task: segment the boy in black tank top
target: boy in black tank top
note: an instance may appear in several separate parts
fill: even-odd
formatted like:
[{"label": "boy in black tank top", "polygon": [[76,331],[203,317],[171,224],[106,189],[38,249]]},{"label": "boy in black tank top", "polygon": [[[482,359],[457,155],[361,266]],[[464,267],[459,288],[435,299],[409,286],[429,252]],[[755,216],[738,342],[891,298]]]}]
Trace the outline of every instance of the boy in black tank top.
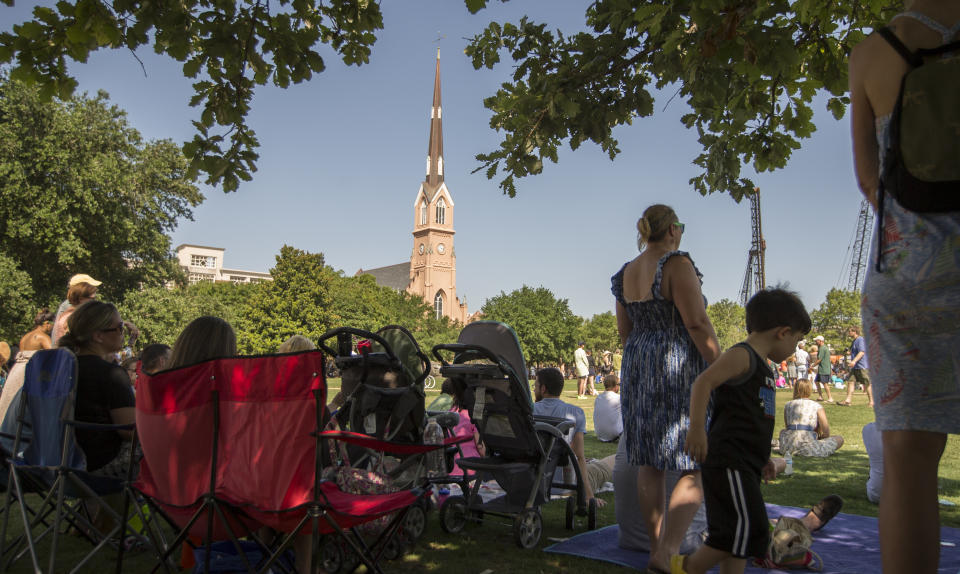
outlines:
[{"label": "boy in black tank top", "polygon": [[[757,293],[746,305],[747,339],[726,351],[695,380],[691,392],[690,426],[685,445],[686,452],[702,465],[701,473],[707,514],[708,534],[705,544],[690,556],[673,556],[671,562],[671,574],[700,574],[722,563],[721,571],[728,573],[744,572],[748,556],[765,556],[768,547],[769,523],[760,489],[760,480],[772,478],[776,473],[770,457],[770,446],[775,423],[775,375],[768,365],[766,359],[779,363],[793,353],[798,343],[811,328],[811,320],[796,294],[782,289],[769,289]],[[713,411],[708,435],[703,426],[712,390]]]}]

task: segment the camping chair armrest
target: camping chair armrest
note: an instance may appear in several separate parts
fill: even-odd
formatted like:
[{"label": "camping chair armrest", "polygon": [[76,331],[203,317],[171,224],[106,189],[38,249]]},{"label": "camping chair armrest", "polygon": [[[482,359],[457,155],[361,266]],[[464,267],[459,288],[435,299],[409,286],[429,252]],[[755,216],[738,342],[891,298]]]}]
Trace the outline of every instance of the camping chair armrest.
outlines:
[{"label": "camping chair armrest", "polygon": [[73,420],[66,420],[65,423],[76,428],[86,430],[114,431],[125,430],[129,430],[131,431],[136,429],[136,423],[122,424],[108,424],[92,423]]},{"label": "camping chair armrest", "polygon": [[327,439],[341,441],[374,450],[395,454],[419,454],[472,440],[472,435],[447,437],[441,444],[404,443],[383,440],[363,434],[345,431],[323,431],[318,433],[311,433],[322,439]]}]

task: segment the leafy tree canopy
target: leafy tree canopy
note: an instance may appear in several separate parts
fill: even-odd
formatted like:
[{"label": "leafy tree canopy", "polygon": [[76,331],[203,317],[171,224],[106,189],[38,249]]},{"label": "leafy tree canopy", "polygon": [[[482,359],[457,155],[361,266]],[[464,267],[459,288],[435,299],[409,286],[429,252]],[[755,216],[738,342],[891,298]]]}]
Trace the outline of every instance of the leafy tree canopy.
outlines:
[{"label": "leafy tree canopy", "polygon": [[567,299],[557,299],[549,289],[543,287],[533,288],[525,286],[508,294],[503,292],[485,302],[481,310],[486,319],[504,322],[514,329],[520,341],[526,361],[531,364],[556,363],[572,361],[572,354],[575,348],[576,337],[582,320],[571,311]]},{"label": "leafy tree canopy", "polygon": [[578,338],[586,343],[586,348],[593,351],[595,360],[600,364],[602,358],[601,353],[606,350],[611,352],[620,347],[620,342],[616,322],[616,318],[612,312],[605,312],[594,316],[582,324]]},{"label": "leafy tree canopy", "polygon": [[[156,53],[163,54],[183,63],[183,75],[196,80],[190,104],[201,108],[194,139],[183,147],[193,173],[204,172],[210,185],[222,184],[226,192],[235,190],[241,180],[249,181],[258,158],[256,133],[245,124],[256,86],[270,83],[283,88],[307,80],[327,66],[318,50],[326,46],[349,65],[367,63],[376,32],[383,26],[378,2],[367,0],[296,0],[217,2],[189,0],[184,2],[136,2],[90,0],[74,1],[62,0],[53,7],[39,6],[33,9],[33,19],[14,26],[13,31],[0,34],[0,63],[13,63],[12,77],[38,86],[45,97],[70,98],[78,82],[67,73],[67,59],[85,63],[91,52],[104,48],[133,50],[151,44]],[[14,0],[1,0],[12,7]]]},{"label": "leafy tree canopy", "polygon": [[727,349],[746,338],[745,313],[745,308],[730,299],[723,299],[708,306],[707,313],[716,333],[721,349]]},{"label": "leafy tree canopy", "polygon": [[240,301],[251,296],[253,291],[259,288],[259,284],[242,284],[201,282],[187,287],[171,289],[164,287],[156,287],[130,291],[119,306],[120,314],[126,319],[131,320],[138,326],[140,333],[137,343],[140,348],[153,343],[172,345],[188,323],[200,316],[209,315],[221,317],[233,325],[237,325],[237,311],[240,307]]},{"label": "leafy tree canopy", "polygon": [[[728,192],[738,199],[755,185],[740,173],[746,163],[761,172],[783,167],[799,144],[813,132],[811,101],[819,91],[829,93],[828,108],[837,119],[843,116],[847,103],[846,58],[866,30],[887,19],[900,5],[886,0],[823,2],[812,0],[737,3],[718,0],[600,0],[590,3],[585,15],[586,31],[566,35],[523,17],[519,22],[492,23],[472,40],[466,50],[476,68],[495,66],[504,52],[516,63],[513,78],[484,103],[494,114],[490,126],[504,135],[498,150],[477,156],[490,179],[502,172],[501,189],[513,197],[517,179],[542,172],[544,159],[556,162],[558,149],[566,141],[574,150],[589,139],[613,158],[620,152],[612,129],[654,113],[652,88],[672,90],[692,108],[682,124],[696,129],[703,151],[694,161],[703,171],[690,181],[700,193]],[[194,139],[183,147],[194,173],[204,171],[208,182],[232,192],[256,170],[258,140],[246,121],[256,87],[268,83],[281,87],[307,80],[327,67],[319,49],[329,49],[348,66],[366,63],[383,23],[378,2],[367,0],[297,0],[221,2],[140,3],[62,0],[55,7],[37,6],[32,20],[15,25],[12,32],[0,34],[0,63],[13,63],[13,77],[38,84],[43,95],[69,97],[77,83],[67,72],[66,60],[85,62],[92,51],[105,48],[134,50],[145,45],[180,62],[185,76],[196,80],[191,105],[201,108]],[[489,0],[464,0],[470,12],[477,13]]]},{"label": "leafy tree canopy", "polygon": [[94,97],[80,96],[62,101],[43,101],[38,90],[0,74],[0,253],[14,261],[19,269],[27,274],[36,299],[45,302],[62,300],[69,276],[75,273],[87,273],[104,282],[101,288],[104,298],[119,299],[124,293],[142,285],[158,285],[178,275],[167,233],[174,229],[179,218],[192,218],[192,208],[204,200],[187,171],[187,162],[178,147],[169,141],[143,142],[139,133],[128,125],[123,110],[111,105],[103,91]]},{"label": "leafy tree canopy", "polygon": [[[466,51],[476,68],[495,66],[505,52],[514,62],[513,78],[484,103],[494,113],[489,125],[503,134],[499,149],[477,156],[490,179],[503,172],[500,188],[512,197],[516,192],[516,178],[542,172],[544,160],[557,161],[558,148],[566,141],[574,150],[588,140],[600,146],[612,160],[620,151],[612,129],[654,113],[653,89],[667,89],[692,109],[681,119],[685,127],[696,129],[703,152],[693,161],[703,171],[689,182],[702,194],[727,191],[737,200],[754,188],[754,182],[740,174],[742,166],[750,163],[758,173],[784,167],[795,149],[815,130],[811,101],[820,91],[829,94],[827,106],[837,120],[844,115],[847,103],[847,58],[852,47],[864,38],[864,30],[886,20],[900,5],[886,0],[823,2],[812,0],[761,2],[731,2],[724,0],[598,0],[589,4],[585,17],[587,31],[566,35],[523,17],[519,22],[492,23],[471,41]],[[487,5],[487,0],[467,0],[468,8],[475,13]]]},{"label": "leafy tree canopy", "polygon": [[860,292],[833,288],[828,293],[824,302],[810,314],[812,322],[812,334],[817,335],[823,335],[826,341],[835,352],[840,352],[852,342],[846,333],[850,326],[861,326],[860,307]]},{"label": "leafy tree canopy", "polygon": [[377,285],[371,275],[347,276],[326,264],[323,254],[311,253],[284,245],[277,257],[275,266],[271,271],[273,281],[257,284],[241,296],[233,295],[234,326],[237,333],[239,350],[244,353],[273,353],[281,343],[293,334],[302,334],[315,341],[332,328],[347,326],[373,331],[390,324],[398,324],[407,328],[427,353],[435,343],[455,341],[459,327],[445,318],[439,320],[433,317],[430,307],[419,297]]},{"label": "leafy tree canopy", "polygon": [[239,350],[244,353],[273,352],[285,340],[292,335],[301,334],[315,341],[333,325],[331,311],[333,284],[337,278],[336,272],[325,264],[324,254],[315,254],[284,245],[276,259],[276,266],[270,271],[274,281],[265,282],[242,303],[237,322],[234,326],[237,332]]},{"label": "leafy tree canopy", "polygon": [[20,339],[33,325],[31,321],[40,308],[34,306],[33,291],[29,275],[18,267],[16,261],[0,252],[0,299],[3,303],[0,307],[0,340],[7,341],[11,344],[18,343]]}]

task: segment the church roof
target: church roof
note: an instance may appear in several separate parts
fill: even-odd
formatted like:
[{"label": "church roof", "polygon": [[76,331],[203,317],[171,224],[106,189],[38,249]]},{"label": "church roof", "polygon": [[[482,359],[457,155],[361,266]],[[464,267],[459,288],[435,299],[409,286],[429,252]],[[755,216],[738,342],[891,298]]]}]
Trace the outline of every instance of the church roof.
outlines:
[{"label": "church roof", "polygon": [[364,274],[372,275],[378,285],[391,288],[400,291],[406,290],[410,282],[410,261],[401,263],[372,269],[358,271],[357,275]]}]

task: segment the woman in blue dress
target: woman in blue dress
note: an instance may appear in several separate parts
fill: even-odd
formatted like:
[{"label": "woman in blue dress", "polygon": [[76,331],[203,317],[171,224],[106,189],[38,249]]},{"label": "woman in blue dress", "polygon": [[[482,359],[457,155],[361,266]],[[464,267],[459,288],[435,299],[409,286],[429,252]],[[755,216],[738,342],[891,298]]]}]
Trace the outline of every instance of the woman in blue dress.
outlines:
[{"label": "woman in blue dress", "polygon": [[[678,250],[684,229],[672,208],[664,205],[654,205],[647,208],[637,224],[639,255],[612,277],[612,291],[616,300],[618,332],[624,347],[621,388],[625,446],[629,463],[638,467],[638,498],[651,540],[650,570],[668,572],[670,556],[677,553],[685,532],[702,500],[698,466],[682,450],[689,419],[690,390],[694,380],[719,354],[719,345],[706,311],[699,273],[688,254]],[[663,479],[666,469],[684,472],[667,501]]]}]

